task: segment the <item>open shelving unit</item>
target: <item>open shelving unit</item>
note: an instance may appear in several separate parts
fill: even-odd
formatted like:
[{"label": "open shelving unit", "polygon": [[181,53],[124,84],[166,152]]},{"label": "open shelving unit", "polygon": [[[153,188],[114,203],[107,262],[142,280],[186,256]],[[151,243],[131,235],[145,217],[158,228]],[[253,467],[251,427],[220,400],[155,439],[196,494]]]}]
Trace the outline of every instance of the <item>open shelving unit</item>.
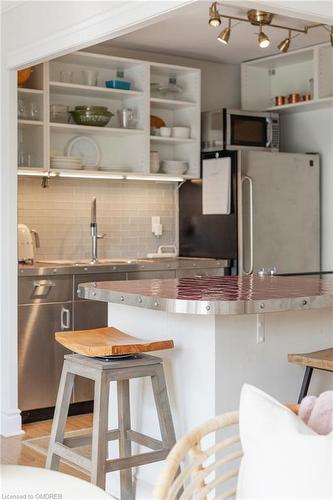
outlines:
[{"label": "open shelving unit", "polygon": [[[40,111],[39,119],[32,120],[25,116],[18,119],[19,143],[22,151],[19,166],[19,175],[107,179],[143,179],[180,181],[184,178],[196,178],[200,176],[200,70],[192,68],[152,63],[144,61],[79,51],[34,67],[33,75],[29,79],[25,88],[18,89],[18,97],[25,102],[28,109],[31,102],[36,102]],[[71,171],[50,168],[50,156],[65,155],[66,145],[76,136],[89,136],[95,141],[101,153],[99,167],[104,170],[86,169]],[[92,105],[105,106],[114,114],[106,127],[98,127],[56,122],[50,120],[50,108],[51,104],[61,104],[71,109],[79,105]],[[171,176],[160,172],[153,174],[150,169],[150,150],[159,151],[161,161],[178,159],[188,162],[189,168],[184,176]],[[191,130],[190,139],[171,138],[150,135],[150,114],[155,114],[164,120],[167,126],[188,126]],[[184,91],[176,96],[169,97],[151,95],[151,82],[166,83],[170,77],[175,78]],[[118,113],[123,107],[135,110],[137,118],[135,128],[121,128]],[[105,87],[105,81],[115,79],[119,70],[124,71],[124,79],[131,81],[131,90],[126,90]],[[88,70],[97,73],[97,86],[84,85],[84,72]],[[29,165],[23,160],[29,156]]]},{"label": "open shelving unit", "polygon": [[[316,46],[251,61],[241,64],[242,86],[242,110],[260,110],[273,111],[281,113],[290,113],[325,107],[333,105],[333,51],[330,44],[321,44]],[[307,94],[311,94],[311,100],[278,106],[274,105],[274,96],[287,96],[292,93]]]}]

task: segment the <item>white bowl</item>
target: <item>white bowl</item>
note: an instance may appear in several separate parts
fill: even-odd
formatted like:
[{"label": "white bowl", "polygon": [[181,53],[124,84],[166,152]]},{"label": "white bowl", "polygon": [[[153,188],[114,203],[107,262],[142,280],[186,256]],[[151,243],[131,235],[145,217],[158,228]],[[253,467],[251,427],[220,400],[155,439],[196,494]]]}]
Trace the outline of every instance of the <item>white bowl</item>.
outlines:
[{"label": "white bowl", "polygon": [[163,137],[171,137],[171,131],[172,131],[171,127],[162,127],[158,130],[160,130],[160,136]]},{"label": "white bowl", "polygon": [[188,127],[172,127],[172,137],[177,138],[183,138],[185,139],[190,137],[190,128]]},{"label": "white bowl", "polygon": [[171,160],[167,161],[163,161],[162,164],[162,171],[165,173],[173,175],[181,175],[185,173],[188,169],[188,162],[184,161],[174,160]]}]

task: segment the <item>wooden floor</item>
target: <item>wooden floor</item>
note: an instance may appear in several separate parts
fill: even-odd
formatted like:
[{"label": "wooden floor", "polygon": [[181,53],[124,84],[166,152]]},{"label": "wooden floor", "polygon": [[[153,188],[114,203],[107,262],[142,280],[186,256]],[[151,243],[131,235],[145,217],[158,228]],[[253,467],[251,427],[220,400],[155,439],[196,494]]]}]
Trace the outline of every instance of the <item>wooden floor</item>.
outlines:
[{"label": "wooden floor", "polygon": [[[24,465],[39,467],[45,467],[46,456],[43,455],[26,446],[22,445],[22,440],[48,435],[51,431],[52,420],[45,420],[47,421],[36,422],[23,425],[24,435],[16,436],[7,438],[1,437],[1,464]],[[88,428],[92,426],[92,414],[82,415],[68,417],[66,431],[72,431],[84,428]],[[89,476],[67,465],[61,465],[59,471],[90,481]]]}]

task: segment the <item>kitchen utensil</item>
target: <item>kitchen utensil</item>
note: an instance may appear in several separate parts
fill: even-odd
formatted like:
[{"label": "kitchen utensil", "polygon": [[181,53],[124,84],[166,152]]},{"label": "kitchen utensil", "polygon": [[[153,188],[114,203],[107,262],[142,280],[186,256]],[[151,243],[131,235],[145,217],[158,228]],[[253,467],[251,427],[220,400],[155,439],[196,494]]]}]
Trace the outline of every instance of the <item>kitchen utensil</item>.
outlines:
[{"label": "kitchen utensil", "polygon": [[69,112],[73,119],[76,124],[82,125],[103,127],[106,126],[114,114],[105,107],[95,106],[76,106],[74,111]]},{"label": "kitchen utensil", "polygon": [[37,231],[28,229],[30,228],[24,224],[18,224],[18,262],[33,262],[34,258],[34,247],[32,235],[34,235],[36,248],[40,247],[39,237]]},{"label": "kitchen utensil", "polygon": [[172,137],[177,138],[189,138],[190,136],[190,128],[188,127],[172,127]]},{"label": "kitchen utensil", "polygon": [[68,156],[72,156],[79,157],[83,166],[86,167],[95,167],[99,165],[101,155],[100,150],[96,142],[93,138],[85,136],[76,136],[70,140],[67,144],[65,148],[65,154]]},{"label": "kitchen utensil", "polygon": [[124,90],[130,90],[131,84],[131,82],[123,80],[109,80],[105,81],[105,85],[108,89],[109,88]]},{"label": "kitchen utensil", "polygon": [[64,105],[60,104],[51,104],[50,107],[50,118],[51,122],[62,123],[68,123],[69,119],[69,106]]},{"label": "kitchen utensil", "polygon": [[98,71],[85,69],[81,71],[82,78],[82,82],[84,85],[91,86],[97,86],[98,81],[98,77],[99,73],[97,72]]},{"label": "kitchen utensil", "polygon": [[135,128],[135,127],[137,120],[136,115],[136,111],[132,109],[128,108],[123,108],[117,112],[119,120],[120,126],[122,128],[126,128],[130,129]]},{"label": "kitchen utensil", "polygon": [[159,117],[154,115],[150,115],[150,127],[154,129],[158,129],[166,126],[165,121]]},{"label": "kitchen utensil", "polygon": [[185,173],[188,169],[188,162],[180,160],[165,160],[167,161],[162,161],[162,171],[165,173],[173,175],[181,175]]},{"label": "kitchen utensil", "polygon": [[67,83],[73,83],[74,81],[74,75],[73,71],[70,71],[64,70],[60,72],[60,82]]},{"label": "kitchen utensil", "polygon": [[18,87],[20,88],[24,87],[24,85],[28,80],[32,74],[33,73],[33,69],[30,67],[18,71],[17,77]]},{"label": "kitchen utensil", "polygon": [[150,172],[152,173],[156,173],[159,171],[160,167],[160,156],[158,151],[150,151]]},{"label": "kitchen utensil", "polygon": [[276,96],[274,99],[274,104],[277,106],[285,105],[286,101],[286,97],[284,96]]},{"label": "kitchen utensil", "polygon": [[293,104],[299,102],[300,102],[301,98],[300,94],[298,93],[293,93],[288,96],[288,102],[289,104]]},{"label": "kitchen utensil", "polygon": [[171,127],[162,127],[158,130],[160,131],[160,136],[163,137],[171,137],[171,133],[172,131]]},{"label": "kitchen utensil", "polygon": [[302,96],[302,100],[305,101],[310,101],[311,99],[311,94],[306,94]]}]

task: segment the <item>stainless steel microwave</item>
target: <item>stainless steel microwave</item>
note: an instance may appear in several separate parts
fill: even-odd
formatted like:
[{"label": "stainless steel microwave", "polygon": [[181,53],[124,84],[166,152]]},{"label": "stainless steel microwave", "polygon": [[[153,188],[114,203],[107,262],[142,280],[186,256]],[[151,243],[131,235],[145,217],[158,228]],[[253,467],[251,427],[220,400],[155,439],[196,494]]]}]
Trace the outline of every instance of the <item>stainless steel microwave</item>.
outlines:
[{"label": "stainless steel microwave", "polygon": [[216,111],[202,112],[201,129],[202,151],[206,152],[220,150],[224,149],[228,150],[249,149],[254,150],[279,151],[279,117],[278,113],[235,110],[223,109]]}]

